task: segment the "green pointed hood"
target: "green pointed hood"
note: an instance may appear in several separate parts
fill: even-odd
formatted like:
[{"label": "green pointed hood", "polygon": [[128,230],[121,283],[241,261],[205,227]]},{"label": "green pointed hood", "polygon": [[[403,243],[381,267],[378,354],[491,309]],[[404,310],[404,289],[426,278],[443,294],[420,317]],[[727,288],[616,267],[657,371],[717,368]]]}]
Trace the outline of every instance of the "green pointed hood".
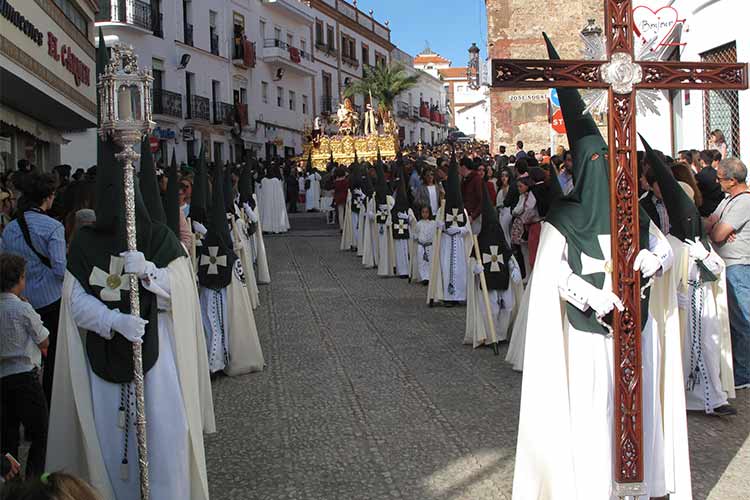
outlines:
[{"label": "green pointed hood", "polygon": [[483,257],[482,262],[487,287],[491,290],[506,290],[509,285],[509,273],[508,264],[512,254],[508,246],[498,218],[498,213],[492,201],[487,187],[487,183],[483,183],[483,198],[481,231],[478,236],[479,249]]},{"label": "green pointed hood", "polygon": [[444,218],[446,227],[453,225],[461,227],[467,224],[463,200],[462,196],[460,179],[455,151],[454,149],[451,156],[445,190],[445,207]]},{"label": "green pointed hood", "polygon": [[224,181],[223,190],[224,198],[225,210],[227,214],[235,214],[234,191],[234,187],[232,181],[232,172],[230,164],[226,162],[224,169]]},{"label": "green pointed hood", "polygon": [[310,174],[313,172],[312,155],[312,149],[311,149],[308,155],[308,156],[306,164],[306,174]]},{"label": "green pointed hood", "polygon": [[376,202],[377,206],[387,204],[387,198],[388,190],[382,161],[378,160],[375,166],[376,172],[376,182],[375,186]]},{"label": "green pointed hood", "polygon": [[166,217],[163,206],[154,163],[148,138],[145,135],[141,142],[141,148],[140,169],[138,177],[138,182],[145,206],[149,214],[152,221],[160,223],[166,223]]},{"label": "green pointed hood", "polygon": [[[550,206],[546,220],[564,236],[568,245],[568,262],[573,272],[599,289],[604,286],[605,272],[582,275],[582,254],[597,260],[604,260],[600,237],[611,235],[608,147],[590,114],[584,113],[585,104],[577,89],[559,88],[558,94],[574,161],[573,171],[574,188],[569,195],[557,200]],[[579,330],[607,335],[608,331],[598,323],[591,308],[584,312],[566,302],[568,318],[572,325]],[[639,239],[641,248],[648,248],[649,219],[641,209]],[[642,301],[642,327],[648,318],[648,298]],[[550,59],[560,59],[556,51],[545,34]]]},{"label": "green pointed hood", "polygon": [[179,239],[180,225],[180,213],[179,196],[180,182],[178,174],[178,168],[176,162],[175,153],[173,150],[170,164],[167,173],[168,178],[167,189],[163,201],[163,207],[165,215],[165,223],[175,234]]},{"label": "green pointed hood", "polygon": [[250,204],[254,188],[251,167],[247,164],[242,166],[238,183],[240,199],[240,204],[243,205],[246,203]]},{"label": "green pointed hood", "polygon": [[207,194],[208,188],[207,168],[204,151],[202,146],[200,152],[195,168],[195,173],[189,214],[190,218],[195,221],[205,224],[208,218],[207,214],[208,198]]},{"label": "green pointed hood", "polygon": [[233,268],[238,256],[234,253],[233,244],[226,215],[224,194],[225,186],[223,166],[215,164],[212,174],[212,197],[213,203],[209,211],[206,225],[208,232],[202,240],[202,244],[199,248],[198,267],[198,277],[200,285],[215,290],[219,290],[227,286],[231,283]]}]

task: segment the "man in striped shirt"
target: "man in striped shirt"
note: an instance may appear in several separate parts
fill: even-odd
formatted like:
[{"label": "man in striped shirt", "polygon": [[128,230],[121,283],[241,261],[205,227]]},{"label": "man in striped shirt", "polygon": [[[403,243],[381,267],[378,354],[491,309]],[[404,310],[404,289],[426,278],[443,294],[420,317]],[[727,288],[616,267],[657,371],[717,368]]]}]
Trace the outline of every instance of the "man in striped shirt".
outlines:
[{"label": "man in striped shirt", "polygon": [[48,173],[32,173],[21,176],[17,185],[23,196],[19,199],[16,219],[6,226],[2,234],[2,251],[22,256],[26,259],[26,298],[40,316],[45,326],[50,331],[48,355],[44,362],[43,385],[48,404],[51,398],[52,382],[62,286],[66,265],[66,245],[63,224],[45,214],[51,207],[55,197],[56,183],[53,175]]}]

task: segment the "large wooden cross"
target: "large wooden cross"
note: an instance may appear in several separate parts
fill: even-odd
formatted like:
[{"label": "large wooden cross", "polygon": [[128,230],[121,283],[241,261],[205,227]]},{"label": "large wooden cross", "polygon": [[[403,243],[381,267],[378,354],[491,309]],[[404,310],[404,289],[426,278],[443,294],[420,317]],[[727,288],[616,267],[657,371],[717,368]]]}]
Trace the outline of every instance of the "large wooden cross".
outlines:
[{"label": "large wooden cross", "polygon": [[634,61],[634,29],[632,0],[604,0],[605,30],[607,57],[606,61],[492,59],[492,87],[509,89],[574,88],[595,88],[608,90],[608,139],[610,170],[611,220],[612,233],[613,287],[625,306],[622,312],[614,311],[615,414],[614,419],[614,473],[617,495],[621,497],[645,494],[642,448],[642,410],[640,304],[640,275],[633,271],[633,262],[639,251],[638,190],[635,92],[639,89],[695,89],[699,90],[748,89],[748,65],[719,63]]}]

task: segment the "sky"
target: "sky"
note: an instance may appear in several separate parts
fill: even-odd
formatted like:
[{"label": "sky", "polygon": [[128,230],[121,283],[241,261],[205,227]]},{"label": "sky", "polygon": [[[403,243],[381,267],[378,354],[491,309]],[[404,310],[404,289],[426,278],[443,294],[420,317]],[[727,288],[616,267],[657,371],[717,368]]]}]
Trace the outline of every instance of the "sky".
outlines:
[{"label": "sky", "polygon": [[485,0],[358,0],[358,8],[365,13],[373,8],[375,19],[383,24],[385,20],[390,20],[391,40],[401,49],[414,56],[423,50],[428,42],[433,51],[451,60],[453,66],[465,66],[469,58],[468,49],[474,41],[481,49],[480,58],[486,58],[486,25]]}]

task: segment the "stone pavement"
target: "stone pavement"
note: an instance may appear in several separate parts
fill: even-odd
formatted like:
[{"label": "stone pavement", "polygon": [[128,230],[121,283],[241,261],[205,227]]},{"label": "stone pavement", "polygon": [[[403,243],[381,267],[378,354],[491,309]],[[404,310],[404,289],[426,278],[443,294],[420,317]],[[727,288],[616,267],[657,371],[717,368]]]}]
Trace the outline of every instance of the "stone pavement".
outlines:
[{"label": "stone pavement", "polygon": [[[261,287],[261,304],[255,315],[267,364],[265,372],[234,378],[220,378],[213,383],[218,433],[206,439],[210,491],[212,500],[248,499],[331,500],[398,499],[407,500],[510,499],[521,381],[521,376],[503,362],[507,344],[496,358],[489,349],[474,350],[462,345],[465,309],[427,308],[424,287],[395,278],[379,279],[372,270],[364,270],[355,254],[340,252],[338,232],[328,229],[317,214],[292,215],[293,230],[285,235],[265,237],[273,283]],[[724,419],[695,415],[689,416],[694,499],[746,499],[750,488],[750,391],[744,390],[735,403],[741,415]]]}]

